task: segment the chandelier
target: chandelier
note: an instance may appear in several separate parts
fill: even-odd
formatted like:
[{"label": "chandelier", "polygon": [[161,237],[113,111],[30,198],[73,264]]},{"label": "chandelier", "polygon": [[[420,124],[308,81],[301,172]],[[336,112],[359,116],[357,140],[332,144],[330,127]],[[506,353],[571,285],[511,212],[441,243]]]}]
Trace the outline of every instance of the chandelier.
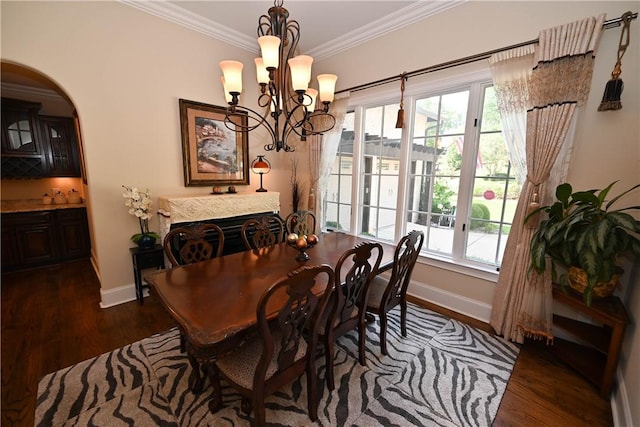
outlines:
[{"label": "chandelier", "polygon": [[[329,107],[333,99],[337,76],[330,74],[317,75],[319,91],[309,87],[313,57],[306,55],[295,55],[300,36],[300,28],[298,22],[294,20],[288,21],[289,13],[282,5],[284,0],[274,0],[274,6],[268,10],[268,15],[262,15],[259,19],[257,33],[262,56],[255,59],[257,78],[261,93],[258,98],[258,105],[263,111],[259,112],[247,107],[239,105],[239,96],[242,91],[242,75],[243,63],[236,61],[227,60],[219,62],[224,75],[221,78],[228,106],[224,120],[226,127],[234,131],[251,131],[263,125],[269,132],[272,141],[263,147],[267,152],[272,150],[290,152],[295,150],[287,142],[288,137],[293,133],[299,136],[301,141],[305,141],[307,136],[321,134],[332,129],[335,124],[335,117],[329,113]],[[248,119],[244,124],[233,121],[231,116],[238,113],[246,114]],[[315,104],[318,96],[321,105],[318,109]]]}]

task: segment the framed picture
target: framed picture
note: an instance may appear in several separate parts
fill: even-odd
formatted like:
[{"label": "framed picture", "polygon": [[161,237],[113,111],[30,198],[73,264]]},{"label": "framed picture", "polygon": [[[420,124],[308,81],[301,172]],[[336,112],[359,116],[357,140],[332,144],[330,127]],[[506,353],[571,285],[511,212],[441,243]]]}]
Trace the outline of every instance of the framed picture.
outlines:
[{"label": "framed picture", "polygon": [[[185,186],[244,185],[249,185],[248,138],[248,132],[239,129],[235,131],[229,129],[225,124],[226,108],[180,99],[179,101]],[[233,122],[246,127],[247,123],[247,114],[235,113],[229,117]]]}]

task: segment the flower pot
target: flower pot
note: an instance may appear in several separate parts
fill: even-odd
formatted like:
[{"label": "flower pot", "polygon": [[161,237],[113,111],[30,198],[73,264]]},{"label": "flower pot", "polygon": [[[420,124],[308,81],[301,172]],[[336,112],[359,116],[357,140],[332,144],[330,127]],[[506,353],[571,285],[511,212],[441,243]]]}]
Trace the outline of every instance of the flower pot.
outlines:
[{"label": "flower pot", "polygon": [[156,241],[156,238],[152,236],[147,234],[143,234],[137,243],[140,248],[150,248],[154,246]]},{"label": "flower pot", "polygon": [[[586,273],[583,269],[573,266],[568,268],[567,277],[567,282],[571,288],[578,293],[583,294],[587,287],[588,281]],[[612,295],[619,283],[619,279],[622,272],[617,271],[608,282],[597,282],[593,289],[592,296],[596,298],[604,298]]]}]

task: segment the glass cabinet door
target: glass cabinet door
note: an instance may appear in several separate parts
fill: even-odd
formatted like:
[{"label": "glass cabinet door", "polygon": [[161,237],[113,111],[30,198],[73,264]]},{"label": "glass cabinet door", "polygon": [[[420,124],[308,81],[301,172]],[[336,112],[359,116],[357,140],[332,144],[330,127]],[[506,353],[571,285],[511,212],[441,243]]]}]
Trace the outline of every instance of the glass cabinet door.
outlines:
[{"label": "glass cabinet door", "polygon": [[7,100],[3,99],[2,104],[2,154],[39,155],[39,148],[37,143],[36,124],[35,118],[40,107],[39,104],[24,103],[24,107],[15,106]]}]

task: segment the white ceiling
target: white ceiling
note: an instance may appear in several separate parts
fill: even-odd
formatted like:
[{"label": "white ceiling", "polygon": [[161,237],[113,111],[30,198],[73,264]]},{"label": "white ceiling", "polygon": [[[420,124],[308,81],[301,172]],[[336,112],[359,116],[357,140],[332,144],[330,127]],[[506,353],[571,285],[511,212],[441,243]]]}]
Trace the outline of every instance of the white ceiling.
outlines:
[{"label": "white ceiling", "polygon": [[[299,47],[300,52],[311,55],[317,60],[324,58],[458,5],[468,0],[353,0],[349,1],[329,0],[285,0],[283,5],[289,12],[289,20],[297,20],[301,27]],[[118,0],[122,3],[205,34],[259,55],[257,31],[259,17],[268,13],[268,9],[274,5],[273,0],[219,0],[199,1],[177,0]],[[4,63],[1,74],[2,88],[5,92],[22,87],[35,87],[55,93],[56,88],[51,87],[50,82],[40,81],[37,77],[26,75],[24,70],[16,70]]]},{"label": "white ceiling", "polygon": [[[433,15],[460,4],[466,0],[409,0],[340,1],[334,0],[286,0],[283,5],[289,12],[289,20],[297,20],[301,27],[299,47],[300,52],[314,56],[318,60]],[[268,0],[256,1],[251,0],[219,1],[172,1],[120,0],[125,4],[185,26],[249,51],[258,54],[257,35],[258,20],[261,15],[265,15],[274,3]]]}]

